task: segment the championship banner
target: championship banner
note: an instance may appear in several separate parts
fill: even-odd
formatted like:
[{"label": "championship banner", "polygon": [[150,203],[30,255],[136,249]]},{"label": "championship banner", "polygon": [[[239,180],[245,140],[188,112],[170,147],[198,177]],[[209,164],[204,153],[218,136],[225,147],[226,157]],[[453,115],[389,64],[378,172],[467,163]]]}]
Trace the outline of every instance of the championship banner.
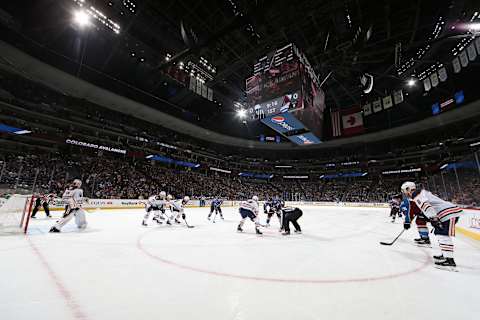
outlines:
[{"label": "championship banner", "polygon": [[393,92],[393,99],[396,106],[404,101],[403,94],[402,90],[398,90]]},{"label": "championship banner", "polygon": [[452,61],[452,65],[453,67],[454,73],[459,73],[461,70],[461,66],[460,62],[459,57],[455,57]]},{"label": "championship banner", "polygon": [[473,43],[472,43],[467,47],[467,51],[468,57],[470,61],[474,61],[477,57],[477,52],[475,48],[475,44]]},{"label": "championship banner", "polygon": [[437,87],[439,83],[439,81],[437,73],[435,71],[430,75],[430,79],[432,87]]},{"label": "championship banner", "polygon": [[391,108],[393,105],[393,103],[391,95],[389,95],[387,96],[382,99],[384,108],[385,109]]},{"label": "championship banner", "polygon": [[382,111],[382,104],[381,99],[376,99],[378,100],[374,100],[372,106],[373,104],[373,112],[378,112]]},{"label": "championship banner", "polygon": [[467,53],[464,49],[459,55],[460,63],[462,67],[464,67],[468,66],[469,62],[468,58]]},{"label": "championship banner", "polygon": [[424,79],[423,82],[424,87],[425,91],[430,91],[432,87],[431,84],[430,77],[429,79],[428,77]]},{"label": "championship banner", "polygon": [[364,104],[363,109],[364,115],[367,116],[372,114],[372,110],[371,103],[369,103],[365,105]]},{"label": "championship banner", "polygon": [[441,82],[445,82],[446,81],[448,77],[447,75],[447,71],[445,67],[440,67],[442,68],[438,69],[438,75],[439,79]]}]

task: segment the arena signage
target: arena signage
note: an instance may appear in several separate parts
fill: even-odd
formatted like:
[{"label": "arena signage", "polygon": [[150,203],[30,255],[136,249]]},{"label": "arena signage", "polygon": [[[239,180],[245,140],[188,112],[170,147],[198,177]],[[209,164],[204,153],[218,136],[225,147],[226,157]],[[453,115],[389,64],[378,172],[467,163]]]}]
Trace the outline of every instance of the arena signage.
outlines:
[{"label": "arena signage", "polygon": [[220,169],[221,168],[210,167],[210,170],[219,172],[226,173],[230,174],[231,172],[230,170]]},{"label": "arena signage", "polygon": [[288,138],[289,140],[297,144],[298,145],[308,145],[321,143],[321,142],[313,133],[309,132],[306,133],[292,136],[289,136]]},{"label": "arena signage", "polygon": [[285,179],[307,179],[310,177],[307,175],[301,176],[297,175],[297,176],[294,175],[290,176],[286,175],[282,177]]},{"label": "arena signage", "polygon": [[107,151],[116,153],[125,154],[127,153],[127,151],[123,149],[119,149],[114,147],[105,146],[92,143],[85,142],[72,139],[66,139],[65,143],[68,144],[84,147]]},{"label": "arena signage", "polygon": [[11,133],[19,135],[31,133],[31,131],[14,127],[9,126],[2,124],[0,124],[0,132],[4,132]]},{"label": "arena signage", "polygon": [[148,159],[165,163],[169,164],[173,164],[185,167],[193,168],[197,168],[200,167],[200,164],[183,161],[170,158],[160,155],[149,155],[145,158]]},{"label": "arena signage", "polygon": [[303,129],[304,125],[298,120],[288,112],[283,113],[267,117],[260,121],[265,124],[274,130],[280,133],[286,133],[291,131]]},{"label": "arena signage", "polygon": [[381,173],[385,175],[394,174],[405,173],[420,172],[421,170],[421,168],[413,168],[411,169],[407,169],[397,170],[385,171]]}]

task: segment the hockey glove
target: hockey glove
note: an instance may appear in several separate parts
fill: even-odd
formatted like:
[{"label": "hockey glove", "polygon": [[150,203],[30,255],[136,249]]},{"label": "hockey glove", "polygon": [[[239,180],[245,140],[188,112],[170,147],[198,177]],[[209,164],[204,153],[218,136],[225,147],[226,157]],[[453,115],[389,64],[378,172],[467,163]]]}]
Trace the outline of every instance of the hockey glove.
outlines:
[{"label": "hockey glove", "polygon": [[410,228],[410,223],[404,223],[404,229],[407,230]]},{"label": "hockey glove", "polygon": [[186,216],[183,212],[182,217],[182,219],[185,220]]},{"label": "hockey glove", "polygon": [[438,217],[432,217],[431,219],[430,217],[430,222],[432,226],[436,229],[443,229],[443,226],[441,221],[440,221]]}]

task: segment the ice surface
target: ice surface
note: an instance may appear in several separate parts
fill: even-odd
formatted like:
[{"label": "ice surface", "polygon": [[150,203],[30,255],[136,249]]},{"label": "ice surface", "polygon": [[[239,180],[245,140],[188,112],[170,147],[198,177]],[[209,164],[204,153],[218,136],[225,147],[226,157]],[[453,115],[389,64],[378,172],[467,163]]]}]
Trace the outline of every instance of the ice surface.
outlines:
[{"label": "ice surface", "polygon": [[261,237],[255,235],[253,223],[246,221],[243,235],[235,232],[239,217],[236,208],[224,208],[225,221],[218,219],[215,224],[206,220],[209,208],[186,209],[187,221],[196,228],[188,229],[183,226],[140,226],[144,210],[117,210],[91,211],[87,216],[89,225],[86,231],[77,231],[73,221],[59,234],[46,233],[55,219],[39,219],[31,221],[30,236],[0,236],[0,320],[43,319],[173,319],[177,320],[190,319],[366,319],[370,320],[407,319],[477,319],[480,315],[479,293],[480,283],[480,248],[478,244],[460,236],[455,239],[458,273],[435,269],[430,258],[436,249],[417,248],[411,241],[418,235],[414,227],[404,234],[396,244],[390,247],[379,245],[379,241],[390,241],[402,230],[402,222],[390,223],[387,209],[305,206],[300,221],[304,234],[285,237],[278,234],[278,221],[273,216],[271,225]]}]

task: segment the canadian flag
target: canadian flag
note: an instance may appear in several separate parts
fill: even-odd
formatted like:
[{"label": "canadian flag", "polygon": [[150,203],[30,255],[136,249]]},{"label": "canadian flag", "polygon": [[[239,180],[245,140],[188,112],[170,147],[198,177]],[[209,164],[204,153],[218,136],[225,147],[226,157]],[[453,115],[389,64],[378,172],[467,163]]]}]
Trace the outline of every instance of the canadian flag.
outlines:
[{"label": "canadian flag", "polygon": [[363,116],[360,108],[353,108],[342,111],[342,119],[343,131],[343,135],[354,135],[365,132],[364,131]]}]

